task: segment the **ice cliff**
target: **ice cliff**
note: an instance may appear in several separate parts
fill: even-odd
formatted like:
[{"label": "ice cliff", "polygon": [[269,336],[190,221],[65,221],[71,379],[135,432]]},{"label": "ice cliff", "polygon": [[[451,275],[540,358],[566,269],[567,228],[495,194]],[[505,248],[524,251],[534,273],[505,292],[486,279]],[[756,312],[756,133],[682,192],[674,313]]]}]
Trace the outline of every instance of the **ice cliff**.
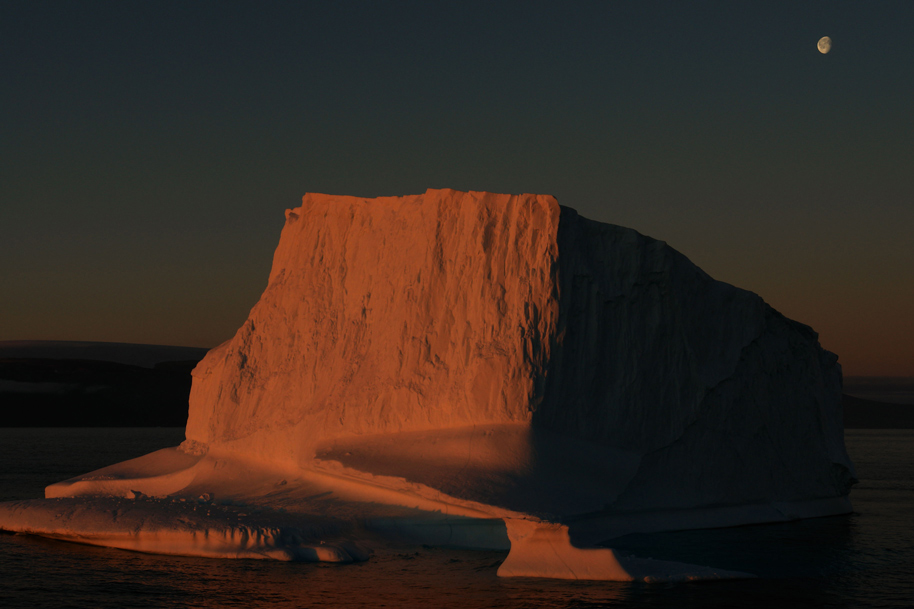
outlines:
[{"label": "ice cliff", "polygon": [[[811,328],[784,318],[755,294],[712,279],[670,246],[626,228],[587,220],[549,196],[430,190],[421,195],[372,199],[308,194],[300,208],[288,210],[267,287],[236,336],[210,352],[194,371],[185,448],[225,451],[263,461],[307,466],[316,455],[351,469],[407,478],[467,499],[556,518],[761,504],[807,516],[845,511],[854,469],[844,449],[841,415],[841,373],[836,356],[821,348]],[[463,468],[431,467],[438,441],[453,448]],[[576,490],[566,482],[589,474],[596,481]],[[561,493],[582,496],[561,501],[543,497],[563,484]],[[468,466],[482,472],[475,482],[465,476]],[[819,502],[807,513],[796,506]]]},{"label": "ice cliff", "polygon": [[234,338],[209,353],[194,372],[187,439],[275,459],[310,459],[315,442],[334,436],[443,428],[487,422],[528,422],[541,390],[558,313],[555,278],[560,210],[552,197],[516,197],[431,190],[425,195],[370,200],[320,195],[305,195],[302,207],[288,211],[267,288]]}]

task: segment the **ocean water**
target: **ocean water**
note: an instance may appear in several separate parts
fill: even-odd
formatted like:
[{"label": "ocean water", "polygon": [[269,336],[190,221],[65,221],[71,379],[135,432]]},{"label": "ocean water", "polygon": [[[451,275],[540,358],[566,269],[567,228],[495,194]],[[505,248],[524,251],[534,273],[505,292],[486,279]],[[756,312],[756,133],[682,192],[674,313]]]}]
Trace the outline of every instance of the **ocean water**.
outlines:
[{"label": "ocean water", "polygon": [[[612,546],[641,556],[703,564],[758,574],[759,579],[666,584],[561,581],[529,578],[497,578],[496,570],[506,553],[462,551],[444,548],[416,547],[376,555],[365,564],[333,565],[157,556],[9,534],[0,534],[0,607],[410,607],[848,607],[914,607],[914,430],[847,430],[846,442],[861,481],[851,495],[855,511],[850,515],[779,524],[725,529],[628,536],[613,541]],[[182,429],[0,429],[0,501],[42,497],[45,485],[166,446],[174,446],[184,438]]]}]

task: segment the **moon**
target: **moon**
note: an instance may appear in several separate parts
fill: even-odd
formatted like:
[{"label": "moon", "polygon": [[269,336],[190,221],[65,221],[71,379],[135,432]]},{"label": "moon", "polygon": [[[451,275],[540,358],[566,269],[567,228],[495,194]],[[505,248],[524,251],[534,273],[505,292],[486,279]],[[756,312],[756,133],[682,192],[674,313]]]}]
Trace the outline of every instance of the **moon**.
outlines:
[{"label": "moon", "polygon": [[827,54],[831,50],[832,42],[830,37],[826,36],[820,39],[817,44],[817,47],[820,53]]}]

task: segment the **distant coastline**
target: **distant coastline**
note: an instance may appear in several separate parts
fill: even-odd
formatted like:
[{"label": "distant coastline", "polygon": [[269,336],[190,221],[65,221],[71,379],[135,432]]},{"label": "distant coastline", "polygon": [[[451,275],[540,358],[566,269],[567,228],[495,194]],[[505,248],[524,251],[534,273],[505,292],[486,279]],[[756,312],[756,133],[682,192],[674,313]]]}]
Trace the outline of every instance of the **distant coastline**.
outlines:
[{"label": "distant coastline", "polygon": [[205,348],[118,343],[52,341],[1,341],[0,346],[0,427],[182,427],[186,424],[192,370],[207,352]]},{"label": "distant coastline", "polygon": [[25,359],[88,360],[111,362],[147,368],[153,368],[158,364],[170,361],[198,361],[204,357],[209,348],[126,343],[78,341],[42,341],[19,340],[15,341],[0,341],[0,359]]},{"label": "distant coastline", "polygon": [[863,399],[845,394],[843,398],[844,414],[844,429],[914,429],[914,406],[903,404],[893,404]]},{"label": "distant coastline", "polygon": [[845,378],[843,390],[846,395],[865,400],[893,404],[901,404],[914,406],[914,377],[858,377],[850,376]]}]

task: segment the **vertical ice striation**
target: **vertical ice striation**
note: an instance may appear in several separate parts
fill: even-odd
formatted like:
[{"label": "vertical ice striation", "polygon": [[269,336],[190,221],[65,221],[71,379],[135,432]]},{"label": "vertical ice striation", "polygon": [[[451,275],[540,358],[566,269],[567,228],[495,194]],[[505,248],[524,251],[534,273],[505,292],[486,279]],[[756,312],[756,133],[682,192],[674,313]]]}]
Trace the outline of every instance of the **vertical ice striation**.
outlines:
[{"label": "vertical ice striation", "polygon": [[234,338],[211,352],[195,370],[187,435],[189,440],[248,453],[261,458],[298,461],[310,457],[315,441],[341,435],[446,428],[479,423],[529,421],[539,395],[559,307],[554,295],[559,207],[552,196],[512,196],[442,190],[414,196],[367,199],[321,195],[305,195],[302,207],[288,212],[267,288]]},{"label": "vertical ice striation", "polygon": [[836,356],[822,349],[812,328],[784,318],[755,294],[712,279],[672,247],[631,230],[585,219],[569,208],[563,208],[558,236],[560,312],[548,373],[545,400],[532,419],[535,425],[641,454],[639,470],[611,507],[620,510],[697,507],[846,496],[853,481],[853,467],[844,449],[841,413],[841,373]]}]

